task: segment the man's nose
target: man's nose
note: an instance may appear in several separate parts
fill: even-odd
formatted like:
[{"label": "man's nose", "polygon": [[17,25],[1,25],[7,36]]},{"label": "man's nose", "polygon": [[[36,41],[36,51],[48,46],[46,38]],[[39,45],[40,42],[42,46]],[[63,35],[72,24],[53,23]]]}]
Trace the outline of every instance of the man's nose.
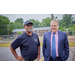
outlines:
[{"label": "man's nose", "polygon": [[53,28],[55,27],[54,25]]}]

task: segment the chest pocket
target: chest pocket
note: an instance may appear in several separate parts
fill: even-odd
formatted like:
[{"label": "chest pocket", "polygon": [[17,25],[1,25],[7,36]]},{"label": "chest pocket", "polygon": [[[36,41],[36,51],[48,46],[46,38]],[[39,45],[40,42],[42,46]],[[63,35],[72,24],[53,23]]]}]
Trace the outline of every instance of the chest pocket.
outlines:
[{"label": "chest pocket", "polygon": [[34,44],[38,44],[38,40],[36,39],[32,40],[36,43]]}]

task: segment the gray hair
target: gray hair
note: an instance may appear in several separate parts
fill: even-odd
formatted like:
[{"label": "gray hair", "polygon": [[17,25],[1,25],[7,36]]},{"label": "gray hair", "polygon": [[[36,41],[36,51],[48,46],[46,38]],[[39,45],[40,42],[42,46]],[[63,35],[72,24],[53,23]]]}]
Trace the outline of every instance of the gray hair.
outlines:
[{"label": "gray hair", "polygon": [[49,23],[51,24],[51,22],[57,22],[58,26],[59,25],[59,21],[57,20],[53,20]]}]

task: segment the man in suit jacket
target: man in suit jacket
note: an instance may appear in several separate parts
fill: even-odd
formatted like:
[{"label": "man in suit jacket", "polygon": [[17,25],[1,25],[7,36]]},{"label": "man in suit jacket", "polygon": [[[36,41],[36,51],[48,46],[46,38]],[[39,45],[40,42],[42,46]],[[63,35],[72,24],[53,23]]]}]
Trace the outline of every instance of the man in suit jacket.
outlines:
[{"label": "man in suit jacket", "polygon": [[[44,33],[43,40],[43,51],[44,61],[66,61],[68,59],[69,55],[69,45],[67,35],[66,33],[58,30],[59,26],[59,22],[56,20],[52,20],[50,24],[51,29],[52,30],[46,33]],[[55,40],[55,48],[54,45],[52,43],[52,38],[54,34]],[[55,54],[54,54],[55,58],[53,58],[53,54],[51,53],[54,53],[53,51],[53,47],[55,49]]]}]

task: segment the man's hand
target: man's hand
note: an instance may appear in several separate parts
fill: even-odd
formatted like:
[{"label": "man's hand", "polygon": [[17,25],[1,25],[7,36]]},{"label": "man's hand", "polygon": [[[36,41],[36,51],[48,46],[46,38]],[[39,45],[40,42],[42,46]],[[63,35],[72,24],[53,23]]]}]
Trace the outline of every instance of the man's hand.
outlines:
[{"label": "man's hand", "polygon": [[15,57],[17,60],[23,61],[24,60],[22,56],[18,56],[15,50],[10,46],[10,49],[12,53]]},{"label": "man's hand", "polygon": [[22,56],[18,56],[17,59],[18,60],[23,61],[24,60]]},{"label": "man's hand", "polygon": [[38,46],[38,52],[37,61],[39,61],[40,57],[40,46]]},{"label": "man's hand", "polygon": [[39,61],[40,57],[40,55],[37,56],[37,61]]}]

